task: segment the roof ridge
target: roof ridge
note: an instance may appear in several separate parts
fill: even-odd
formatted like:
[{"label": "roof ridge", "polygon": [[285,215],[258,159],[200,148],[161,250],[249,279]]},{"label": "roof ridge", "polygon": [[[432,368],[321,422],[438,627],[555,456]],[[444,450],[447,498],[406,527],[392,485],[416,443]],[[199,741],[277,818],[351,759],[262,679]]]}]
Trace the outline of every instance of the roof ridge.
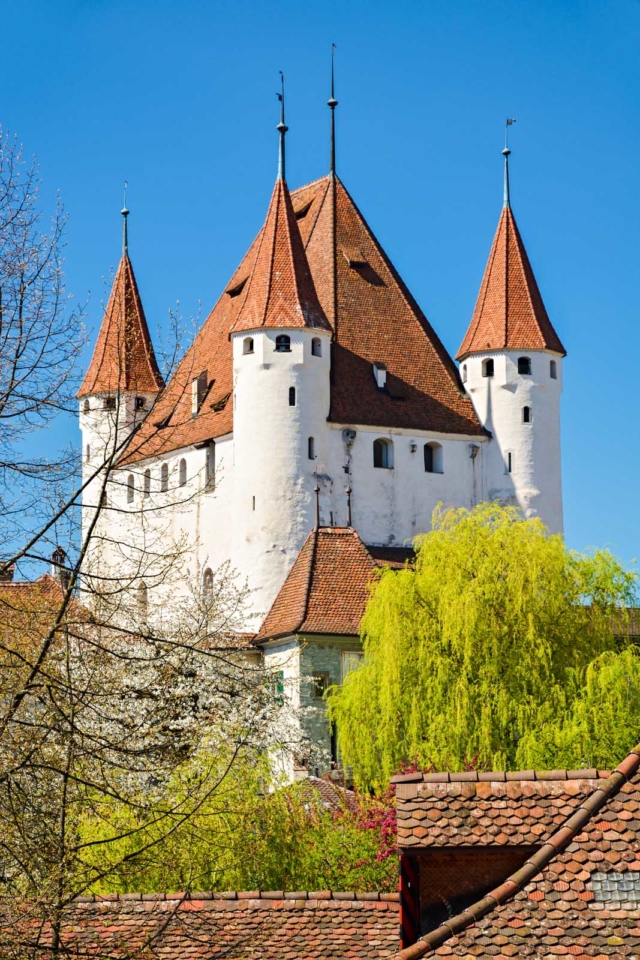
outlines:
[{"label": "roof ridge", "polygon": [[351,203],[365,230],[386,266],[389,270],[406,305],[420,325],[433,346],[440,360],[449,373],[454,384],[461,394],[465,393],[460,380],[460,376],[453,360],[435,330],[408,288],[378,240],[375,234],[349,192],[343,182],[336,177],[336,186],[341,186]]},{"label": "roof ridge", "polygon": [[536,876],[583,830],[586,825],[640,768],[640,742],[631,751],[615,770],[564,822],[549,838],[536,853],[529,858],[522,867],[510,876],[499,886],[456,916],[446,921],[412,945],[400,950],[394,960],[417,960],[444,944],[450,938],[457,935],[501,905],[511,900]]}]

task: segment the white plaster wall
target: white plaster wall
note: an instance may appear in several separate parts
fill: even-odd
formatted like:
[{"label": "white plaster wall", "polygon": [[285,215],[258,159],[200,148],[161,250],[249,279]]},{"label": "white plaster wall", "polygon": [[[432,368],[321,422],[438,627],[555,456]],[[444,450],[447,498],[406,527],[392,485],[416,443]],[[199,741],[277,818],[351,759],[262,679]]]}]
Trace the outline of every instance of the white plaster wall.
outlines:
[{"label": "white plaster wall", "polygon": [[[432,432],[415,432],[355,426],[356,436],[351,446],[346,444],[342,426],[331,425],[330,481],[322,484],[321,519],[324,524],[346,525],[347,501],[345,490],[348,480],[352,489],[352,524],[366,544],[401,546],[430,529],[433,510],[440,501],[446,505],[471,507],[483,497],[481,460],[485,441],[477,437],[456,438]],[[385,438],[393,444],[393,467],[389,469],[373,467],[373,443],[378,438]],[[424,444],[435,442],[442,446],[443,473],[427,473],[424,467]],[[477,453],[474,459],[471,455],[473,447]]]},{"label": "white plaster wall", "polygon": [[[560,395],[562,391],[562,357],[546,351],[508,351],[503,353],[491,352],[471,356],[466,359],[466,387],[479,417],[494,437],[486,448],[484,460],[484,483],[486,500],[498,499],[519,506],[526,517],[539,516],[552,533],[561,533],[563,529],[560,435]],[[518,374],[518,359],[522,355],[531,359],[532,376]],[[488,358],[494,359],[494,377],[482,377],[482,361]],[[523,406],[530,406],[532,422],[523,423]],[[553,359],[556,364],[557,379],[550,377],[550,363]],[[512,455],[512,472],[507,467],[509,451]]]},{"label": "white plaster wall", "polygon": [[[330,353],[329,335],[322,331],[269,329],[233,335],[234,393],[234,478],[232,564],[246,576],[253,591],[251,625],[257,628],[278,593],[314,522],[314,462],[308,459],[308,437],[314,437],[318,462],[326,461],[329,450],[329,430],[328,426]],[[275,340],[280,333],[291,337],[291,352],[275,352]],[[321,338],[322,356],[312,356],[311,345],[314,337]],[[254,340],[254,353],[243,353],[243,342],[248,336]],[[293,386],[296,391],[296,406],[289,406],[289,390]]]}]

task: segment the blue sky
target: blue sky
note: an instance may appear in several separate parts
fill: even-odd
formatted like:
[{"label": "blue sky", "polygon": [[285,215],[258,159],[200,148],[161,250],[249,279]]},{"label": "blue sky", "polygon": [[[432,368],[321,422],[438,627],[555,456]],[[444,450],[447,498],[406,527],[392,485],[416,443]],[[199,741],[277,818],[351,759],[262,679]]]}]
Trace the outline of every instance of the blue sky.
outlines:
[{"label": "blue sky", "polygon": [[[209,311],[261,223],[275,175],[278,69],[287,78],[288,180],[292,187],[325,173],[328,159],[328,79],[330,44],[337,43],[338,171],[448,349],[455,353],[469,321],[501,206],[501,148],[505,116],[517,117],[512,136],[512,204],[550,314],[567,348],[562,418],[566,536],[571,548],[608,546],[628,562],[639,554],[640,406],[636,391],[640,345],[640,126],[637,121],[640,96],[640,4],[635,0],[520,0],[457,0],[317,2],[119,0],[22,0],[19,4],[0,1],[4,39],[0,70],[0,123],[16,133],[41,164],[47,200],[59,189],[70,216],[67,253],[68,288],[81,300],[90,292],[88,323],[95,332],[109,276],[119,257],[122,181],[129,180],[130,248],[152,331],[164,323],[177,299],[186,316]],[[74,423],[61,423],[47,443],[76,439]]]}]

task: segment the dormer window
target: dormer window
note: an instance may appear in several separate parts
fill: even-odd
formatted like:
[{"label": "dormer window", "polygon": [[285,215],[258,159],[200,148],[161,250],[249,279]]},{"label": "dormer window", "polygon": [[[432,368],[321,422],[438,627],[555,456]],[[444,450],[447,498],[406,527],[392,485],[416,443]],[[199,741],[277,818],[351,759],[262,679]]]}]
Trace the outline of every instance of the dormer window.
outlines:
[{"label": "dormer window", "polygon": [[318,357],[322,357],[322,346],[320,338],[314,337],[311,342],[311,350],[312,356]]},{"label": "dormer window", "polygon": [[374,362],[372,366],[374,378],[376,382],[376,385],[379,390],[383,390],[386,386],[387,374],[387,369],[385,364],[380,362]]},{"label": "dormer window", "polygon": [[252,337],[248,337],[243,339],[243,354],[245,355],[254,354],[254,341]]},{"label": "dormer window", "polygon": [[494,377],[494,358],[487,358],[482,363],[482,377]]},{"label": "dormer window", "polygon": [[532,371],[531,368],[531,359],[528,357],[518,357],[518,374],[525,376],[531,376]]},{"label": "dormer window", "polygon": [[192,417],[196,417],[203,403],[207,393],[208,383],[207,371],[203,370],[197,377],[192,380],[192,396],[191,413]]},{"label": "dormer window", "polygon": [[287,335],[277,335],[275,343],[275,352],[291,352],[291,338]]}]

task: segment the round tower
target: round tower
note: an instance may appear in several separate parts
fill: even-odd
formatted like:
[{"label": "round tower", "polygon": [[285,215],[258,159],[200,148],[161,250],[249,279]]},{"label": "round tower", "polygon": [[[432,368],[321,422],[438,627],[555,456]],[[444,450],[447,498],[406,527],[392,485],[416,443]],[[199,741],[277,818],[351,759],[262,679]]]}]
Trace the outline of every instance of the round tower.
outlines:
[{"label": "round tower", "polygon": [[83,493],[83,535],[88,532],[99,504],[106,505],[102,495],[106,470],[115,463],[120,452],[139,423],[146,418],[163,384],[156,360],[137,284],[128,252],[127,220],[129,212],[125,205],[122,211],[123,221],[123,250],[89,367],[77,395],[79,402],[79,422],[82,438],[83,483],[89,483]]},{"label": "round tower", "polygon": [[232,565],[255,591],[251,598],[252,625],[257,627],[268,611],[315,521],[316,465],[328,461],[329,431],[328,427],[331,327],[318,300],[285,178],[284,90],[281,97],[278,175],[251,272],[242,295],[244,299],[230,333],[233,351],[234,401],[234,497]]},{"label": "round tower", "polygon": [[563,532],[560,433],[560,396],[562,389],[562,362],[566,352],[548,316],[511,208],[509,180],[509,148],[504,146],[504,204],[472,320],[458,355],[461,377],[481,422],[492,435],[491,443],[482,445],[483,499],[500,500],[518,506],[526,517],[539,516],[553,534]]}]

